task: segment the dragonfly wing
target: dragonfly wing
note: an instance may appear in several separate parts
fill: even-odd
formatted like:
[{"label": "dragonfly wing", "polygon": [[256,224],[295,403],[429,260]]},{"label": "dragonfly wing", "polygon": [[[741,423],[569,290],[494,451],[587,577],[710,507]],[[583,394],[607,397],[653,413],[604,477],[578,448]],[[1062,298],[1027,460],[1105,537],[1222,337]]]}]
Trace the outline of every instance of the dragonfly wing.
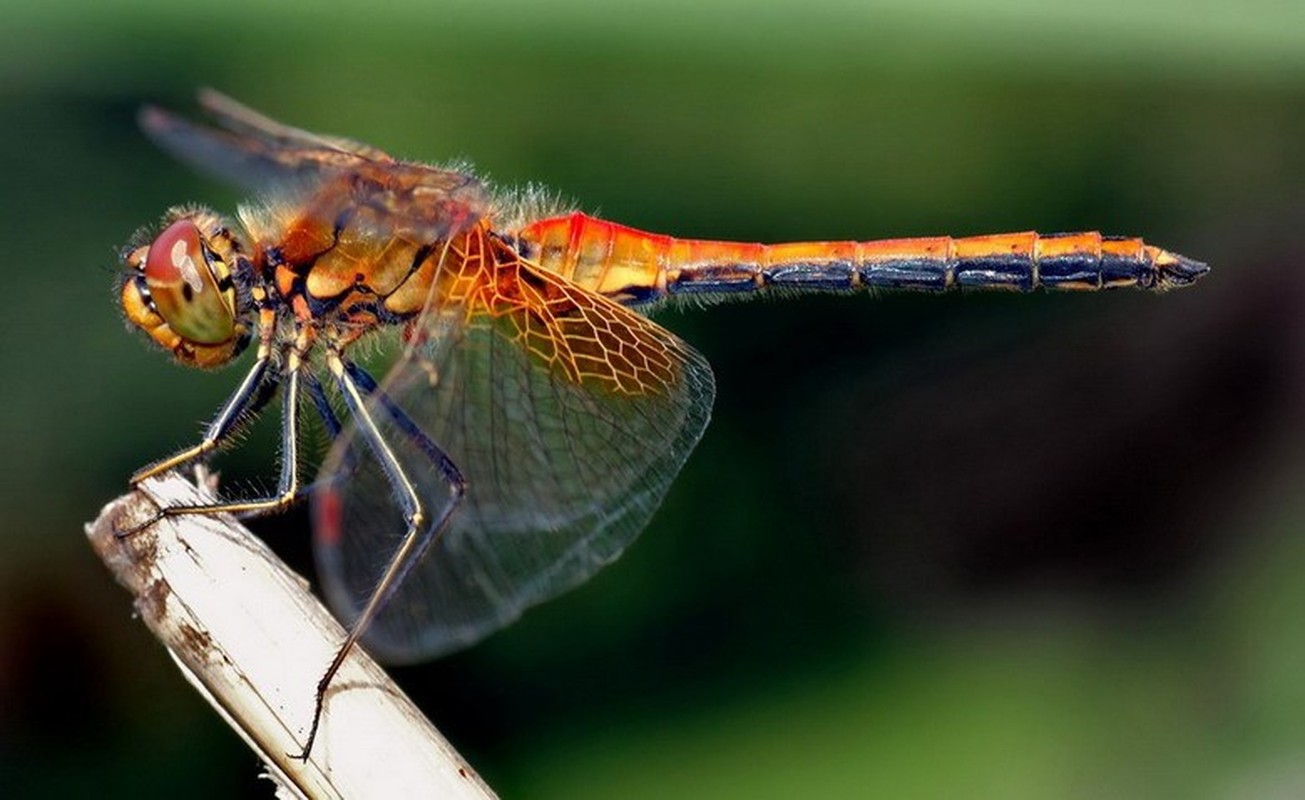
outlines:
[{"label": "dragonfly wing", "polygon": [[[704,358],[676,336],[647,319],[556,277],[522,265],[524,301],[502,299],[431,313],[426,342],[410,349],[383,384],[383,391],[458,465],[466,479],[467,492],[444,534],[409,575],[363,639],[376,654],[395,661],[428,658],[466,647],[518,617],[524,609],[576,586],[617,557],[646,524],[707,425],[714,394],[714,379]],[[355,431],[340,435],[324,466],[324,488],[315,495],[315,551],[328,599],[344,618],[352,620],[368,598],[404,530],[388,481]],[[376,401],[371,409],[425,502],[428,521],[448,501],[448,484],[407,425]]]},{"label": "dragonfly wing", "polygon": [[331,229],[344,208],[361,207],[377,211],[379,220],[366,234],[382,241],[395,235],[425,241],[448,237],[479,220],[488,204],[486,188],[473,175],[412,162],[398,161],[378,149],[341,138],[321,136],[278,123],[210,89],[200,93],[200,104],[222,128],[201,124],[156,107],[146,107],[140,113],[140,124],[153,141],[173,156],[208,175],[243,188],[268,193],[276,205],[298,209]]},{"label": "dragonfly wing", "polygon": [[219,125],[246,138],[261,140],[274,149],[288,151],[332,151],[345,155],[353,155],[368,161],[379,163],[394,162],[393,158],[382,150],[347,138],[317,134],[280,123],[215,90],[206,88],[198,93],[199,104]]},{"label": "dragonfly wing", "polygon": [[282,182],[315,177],[326,171],[337,172],[357,167],[363,160],[359,155],[309,142],[294,143],[206,126],[154,106],[147,106],[140,111],[139,123],[148,136],[160,147],[179,160],[209,176],[245,189],[263,190]]}]

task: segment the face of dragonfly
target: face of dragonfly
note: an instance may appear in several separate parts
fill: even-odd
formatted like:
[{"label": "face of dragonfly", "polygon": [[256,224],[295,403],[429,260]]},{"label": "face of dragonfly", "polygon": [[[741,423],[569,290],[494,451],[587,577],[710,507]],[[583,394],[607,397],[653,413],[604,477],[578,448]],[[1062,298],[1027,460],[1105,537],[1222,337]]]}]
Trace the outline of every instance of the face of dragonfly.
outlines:
[{"label": "face of dragonfly", "polygon": [[251,338],[237,286],[238,276],[249,271],[249,263],[229,226],[217,215],[206,209],[175,209],[166,216],[163,229],[147,243],[128,245],[122,258],[127,269],[120,283],[120,301],[125,317],[183,365],[214,369],[228,362],[242,352]]}]

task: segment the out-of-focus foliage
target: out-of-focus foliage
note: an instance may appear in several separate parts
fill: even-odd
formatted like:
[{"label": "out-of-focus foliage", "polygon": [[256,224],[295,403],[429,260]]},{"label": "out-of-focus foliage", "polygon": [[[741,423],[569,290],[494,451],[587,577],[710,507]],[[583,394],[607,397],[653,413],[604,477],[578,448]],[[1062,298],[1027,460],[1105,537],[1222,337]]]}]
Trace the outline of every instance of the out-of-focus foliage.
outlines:
[{"label": "out-of-focus foliage", "polygon": [[[209,84],[294,125],[361,139],[414,159],[469,158],[500,185],[541,182],[614,220],[682,235],[771,241],[1094,228],[1146,238],[1213,265],[1198,287],[1168,296],[865,296],[727,305],[662,319],[705,352],[717,370],[721,396],[709,433],[641,542],[589,586],[540,610],[472,652],[399,673],[406,688],[506,796],[557,797],[1290,797],[1305,788],[1305,507],[1305,428],[1299,422],[1305,384],[1305,16],[1296,3],[805,2],[604,3],[562,0],[550,4],[317,4],[31,3],[6,10],[0,28],[0,226],[7,263],[0,368],[0,512],[0,795],[267,796],[242,745],[192,697],[81,539],[80,528],[140,464],[187,442],[236,381],[235,372],[187,373],[122,329],[112,298],[117,246],[172,204],[202,201],[230,211],[239,198],[155,152],[134,127],[134,109],[147,100],[189,109],[194,88]],[[275,451],[265,425],[220,464],[230,487],[272,481]],[[295,513],[256,528],[306,569],[307,519]]]}]

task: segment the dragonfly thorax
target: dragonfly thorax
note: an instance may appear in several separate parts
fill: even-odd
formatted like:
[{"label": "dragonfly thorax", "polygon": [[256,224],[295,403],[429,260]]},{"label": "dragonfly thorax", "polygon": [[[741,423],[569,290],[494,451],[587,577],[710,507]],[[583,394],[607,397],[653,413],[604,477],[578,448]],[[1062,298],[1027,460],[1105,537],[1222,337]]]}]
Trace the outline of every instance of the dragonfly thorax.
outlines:
[{"label": "dragonfly thorax", "polygon": [[239,287],[248,285],[252,267],[241,246],[222,217],[204,208],[173,209],[165,217],[162,230],[152,237],[133,243],[124,251],[123,258],[127,270],[120,283],[120,303],[127,319],[183,364],[203,368],[222,366],[241,352],[250,340],[249,328],[244,319],[249,301]]}]

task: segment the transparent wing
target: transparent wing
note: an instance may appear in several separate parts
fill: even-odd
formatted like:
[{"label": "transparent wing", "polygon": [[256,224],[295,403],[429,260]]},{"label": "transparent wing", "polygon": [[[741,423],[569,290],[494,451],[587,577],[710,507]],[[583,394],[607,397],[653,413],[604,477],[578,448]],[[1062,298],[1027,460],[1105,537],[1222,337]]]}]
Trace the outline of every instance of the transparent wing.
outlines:
[{"label": "transparent wing", "polygon": [[389,222],[368,234],[380,239],[393,235],[429,240],[444,238],[467,227],[481,217],[487,205],[486,187],[468,173],[397,160],[376,148],[341,138],[318,135],[278,123],[210,89],[200,93],[200,104],[221,128],[203,125],[156,107],[143,108],[139,117],[142,128],[162,149],[198,170],[227,183],[272,194],[282,205],[294,205],[330,228],[343,208],[372,208],[381,213]]},{"label": "transparent wing", "polygon": [[206,88],[198,92],[198,104],[222,127],[248,138],[262,141],[271,149],[287,153],[317,153],[320,159],[328,152],[338,153],[339,157],[352,156],[379,163],[393,162],[393,158],[379,149],[347,138],[317,134],[280,123],[215,90]]},{"label": "transparent wing", "polygon": [[[576,586],[619,555],[646,524],[707,425],[714,394],[713,374],[701,355],[671,333],[643,317],[528,264],[497,271],[494,285],[458,306],[431,311],[417,340],[381,387],[400,415],[376,399],[370,408],[426,504],[429,521],[449,499],[448,485],[414,428],[418,428],[460,467],[468,489],[447,530],[409,575],[363,639],[376,654],[395,661],[428,658],[468,646],[518,617],[524,609]],[[341,616],[352,621],[369,597],[404,528],[385,475],[353,431],[340,435],[324,465],[324,489],[315,494],[315,550],[327,597]]]},{"label": "transparent wing", "polygon": [[206,89],[200,96],[201,105],[221,128],[200,124],[152,105],[142,108],[139,118],[142,128],[159,146],[180,160],[218,179],[249,189],[264,189],[275,182],[372,165],[393,164],[395,160],[380,150],[345,140],[320,136],[276,123],[231,99]]}]

